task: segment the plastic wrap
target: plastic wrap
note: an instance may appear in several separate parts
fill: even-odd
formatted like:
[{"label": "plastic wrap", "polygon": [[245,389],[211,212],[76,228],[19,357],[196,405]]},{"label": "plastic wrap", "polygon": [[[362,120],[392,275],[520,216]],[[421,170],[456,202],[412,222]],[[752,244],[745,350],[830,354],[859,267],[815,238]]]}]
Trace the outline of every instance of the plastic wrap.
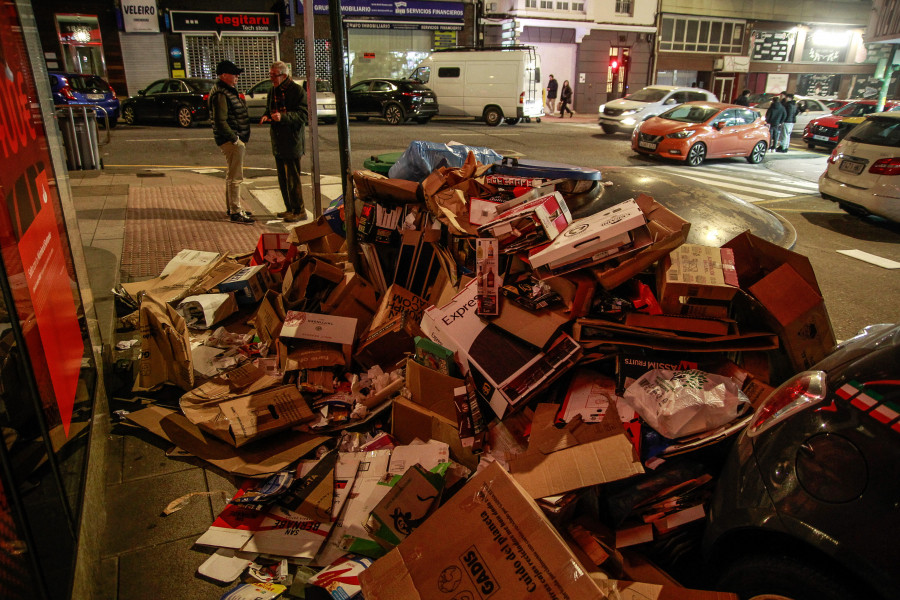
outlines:
[{"label": "plastic wrap", "polygon": [[463,166],[469,151],[473,152],[477,161],[483,164],[491,164],[502,160],[502,156],[490,148],[475,147],[459,144],[449,144],[421,141],[413,141],[400,157],[389,170],[388,175],[391,178],[420,182],[428,176],[434,169],[444,166],[456,168]]},{"label": "plastic wrap", "polygon": [[667,438],[677,438],[710,430],[730,422],[737,417],[749,400],[740,390],[736,382],[727,377],[696,370],[673,371],[657,369],[648,372],[636,380],[625,390],[624,401],[635,410],[648,425]]}]

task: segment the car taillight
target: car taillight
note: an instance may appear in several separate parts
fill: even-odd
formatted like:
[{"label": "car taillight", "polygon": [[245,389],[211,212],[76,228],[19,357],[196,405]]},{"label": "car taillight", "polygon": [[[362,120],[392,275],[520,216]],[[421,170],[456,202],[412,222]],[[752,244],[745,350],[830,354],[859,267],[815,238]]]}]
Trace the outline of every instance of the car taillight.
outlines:
[{"label": "car taillight", "polygon": [[113,99],[117,99],[117,96],[116,92],[112,86],[108,84],[109,89]]},{"label": "car taillight", "polygon": [[891,158],[887,158],[878,160],[870,167],[869,172],[873,174],[887,175],[889,176],[900,175],[900,157],[895,157]]},{"label": "car taillight", "polygon": [[74,101],[75,100],[77,100],[72,90],[69,86],[64,86],[60,91],[66,99]]},{"label": "car taillight", "polygon": [[806,371],[796,375],[777,388],[757,409],[751,422],[746,431],[747,437],[754,437],[794,414],[824,400],[827,392],[827,375],[821,371]]},{"label": "car taillight", "polygon": [[401,95],[405,96],[416,97],[420,97],[421,95],[420,93],[414,92],[401,92]]},{"label": "car taillight", "polygon": [[835,164],[838,160],[838,153],[836,148],[832,153],[828,156],[827,161],[828,164]]},{"label": "car taillight", "polygon": [[202,97],[203,102],[207,102],[209,97],[209,93],[204,93]]},{"label": "car taillight", "polygon": [[521,92],[519,98],[519,104],[524,104],[525,102],[525,92]]}]

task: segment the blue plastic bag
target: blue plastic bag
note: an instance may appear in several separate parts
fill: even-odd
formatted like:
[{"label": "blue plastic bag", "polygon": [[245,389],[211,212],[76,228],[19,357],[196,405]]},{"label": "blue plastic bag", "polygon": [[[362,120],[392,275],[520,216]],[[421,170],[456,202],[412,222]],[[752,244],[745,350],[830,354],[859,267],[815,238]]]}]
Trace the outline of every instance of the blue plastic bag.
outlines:
[{"label": "blue plastic bag", "polygon": [[402,155],[389,170],[388,176],[392,178],[420,182],[426,178],[432,171],[442,166],[461,167],[465,162],[469,151],[473,152],[477,161],[483,164],[490,164],[500,161],[504,158],[492,149],[480,147],[474,147],[458,144],[451,145],[440,143],[421,141],[413,141]]}]

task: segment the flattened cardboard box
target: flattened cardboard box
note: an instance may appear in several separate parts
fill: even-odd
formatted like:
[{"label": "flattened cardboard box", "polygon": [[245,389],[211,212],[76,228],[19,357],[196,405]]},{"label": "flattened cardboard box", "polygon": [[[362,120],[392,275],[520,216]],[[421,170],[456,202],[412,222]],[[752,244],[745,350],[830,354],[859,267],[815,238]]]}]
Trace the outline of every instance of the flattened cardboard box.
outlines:
[{"label": "flattened cardboard box", "polygon": [[286,385],[239,397],[220,403],[219,408],[225,421],[229,423],[234,445],[239,446],[312,419],[313,415],[303,396],[294,385]]},{"label": "flattened cardboard box", "polygon": [[577,418],[560,430],[553,424],[559,407],[555,404],[541,404],[536,408],[528,450],[524,455],[519,455],[510,461],[510,472],[519,484],[535,499],[564,493],[589,486],[618,480],[640,474],[644,471],[631,443],[627,438],[614,406],[611,402],[604,418],[600,423],[588,424]]},{"label": "flattened cardboard box", "polygon": [[738,596],[732,593],[687,589],[674,584],[666,585],[605,579],[597,578],[597,582],[607,598],[615,598],[619,600],[738,600]]},{"label": "flattened cardboard box", "polygon": [[601,600],[606,597],[577,560],[555,529],[543,516],[538,507],[496,462],[469,480],[469,482],[396,548],[378,560],[360,576],[364,598],[368,600],[411,600],[465,598],[492,600],[527,598],[534,600],[569,598],[584,600]]},{"label": "flattened cardboard box", "polygon": [[170,383],[184,390],[188,390],[194,387],[194,374],[189,333],[184,319],[170,304],[148,293],[141,302],[139,315],[141,334],[141,358],[139,375],[135,385],[136,389],[152,390],[165,383]]},{"label": "flattened cardboard box", "polygon": [[450,454],[453,459],[474,471],[479,463],[479,456],[463,446],[459,436],[455,416],[452,420],[402,397],[399,396],[392,401],[392,435],[400,444],[411,444],[415,439],[426,440],[435,440],[446,443],[449,447]]}]

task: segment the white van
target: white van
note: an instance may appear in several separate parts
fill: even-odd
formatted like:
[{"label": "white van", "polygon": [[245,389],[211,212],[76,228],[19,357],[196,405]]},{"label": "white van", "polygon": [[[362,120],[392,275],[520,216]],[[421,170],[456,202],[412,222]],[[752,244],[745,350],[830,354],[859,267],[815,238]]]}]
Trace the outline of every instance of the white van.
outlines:
[{"label": "white van", "polygon": [[618,131],[626,131],[630,133],[636,125],[651,117],[659,114],[681,103],[692,101],[718,102],[718,98],[712,92],[699,88],[658,85],[652,85],[644,88],[623,98],[611,101],[599,107],[598,123],[606,134],[612,134]]},{"label": "white van", "polygon": [[496,126],[504,121],[513,126],[523,119],[538,118],[544,115],[539,55],[534,47],[526,46],[479,48],[456,48],[435,51],[422,61],[410,77],[430,87],[439,99],[439,115],[483,119],[487,125]]}]

